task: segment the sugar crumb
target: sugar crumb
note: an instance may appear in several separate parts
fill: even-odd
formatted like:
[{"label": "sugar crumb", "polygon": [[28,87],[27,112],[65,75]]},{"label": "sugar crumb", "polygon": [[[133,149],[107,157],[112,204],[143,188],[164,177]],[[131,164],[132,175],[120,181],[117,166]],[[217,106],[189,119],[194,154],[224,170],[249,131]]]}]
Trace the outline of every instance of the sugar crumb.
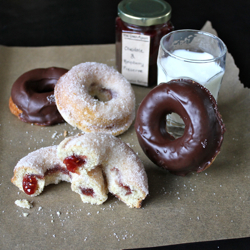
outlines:
[{"label": "sugar crumb", "polygon": [[54,139],[56,137],[57,133],[58,132],[55,132],[53,133],[51,138]]}]

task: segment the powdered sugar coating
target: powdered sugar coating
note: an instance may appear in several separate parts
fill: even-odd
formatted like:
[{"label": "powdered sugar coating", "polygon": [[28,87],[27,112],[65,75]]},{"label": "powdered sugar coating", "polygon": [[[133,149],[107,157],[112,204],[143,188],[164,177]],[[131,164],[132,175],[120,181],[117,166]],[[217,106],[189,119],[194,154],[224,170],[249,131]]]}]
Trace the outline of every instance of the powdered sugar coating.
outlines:
[{"label": "powdered sugar coating", "polygon": [[54,168],[56,166],[64,166],[63,162],[58,158],[56,153],[57,151],[57,146],[51,146],[47,147],[41,148],[38,150],[34,151],[30,153],[26,156],[19,160],[14,169],[14,171],[19,169],[17,168],[28,168],[34,170],[37,174],[44,175],[44,174],[47,170],[48,169]]},{"label": "powdered sugar coating", "polygon": [[[86,62],[75,66],[67,73],[60,78],[55,87],[55,93],[56,103],[59,111],[65,120],[70,124],[77,127],[82,130],[88,132],[100,132],[118,135],[128,129],[135,117],[135,95],[130,83],[117,71],[113,68],[101,63],[91,62]],[[89,94],[89,89],[92,84],[97,84],[110,91],[112,96],[111,100],[107,101],[100,101],[96,99]]]},{"label": "powdered sugar coating", "polygon": [[[112,135],[101,133],[87,133],[66,138],[57,146],[52,146],[38,149],[19,160],[14,169],[14,175],[11,180],[18,188],[31,196],[37,196],[42,192],[45,186],[52,183],[57,184],[61,181],[71,182],[71,187],[72,191],[76,192],[80,195],[83,202],[94,204],[102,204],[108,197],[107,195],[108,191],[112,193],[130,207],[141,208],[141,203],[146,197],[148,193],[148,179],[143,164],[135,153],[126,143]],[[76,171],[72,171],[63,162],[67,157],[72,155],[77,156],[84,156],[84,162]],[[27,193],[23,187],[23,181],[28,174],[36,178],[37,186],[33,193]],[[90,190],[92,195],[89,195],[83,190]]]},{"label": "powdered sugar coating", "polygon": [[[88,172],[84,171],[79,175],[75,173],[68,171],[65,165],[57,156],[57,146],[50,146],[48,147],[44,147],[30,153],[26,156],[21,159],[17,164],[14,169],[14,175],[11,180],[20,190],[26,192],[23,188],[23,179],[28,175],[32,175],[36,177],[37,185],[36,189],[34,193],[28,194],[31,196],[36,196],[40,194],[43,190],[46,185],[52,184],[57,184],[61,181],[71,182],[71,190],[79,194],[81,198],[84,203],[101,204],[108,198],[107,194],[108,190],[102,174],[102,170],[98,167]],[[93,195],[91,196],[86,195],[80,190],[84,189],[93,189]]]},{"label": "powdered sugar coating", "polygon": [[[99,165],[103,170],[108,186],[108,190],[119,198],[131,207],[140,207],[141,201],[145,198],[148,193],[148,179],[143,165],[140,159],[130,147],[120,139],[108,134],[100,133],[86,133],[82,135],[70,137],[65,139],[59,144],[57,152],[60,159],[62,160],[72,155],[86,156],[86,162],[80,171],[90,171]],[[131,190],[131,195],[126,195],[126,189]]]}]

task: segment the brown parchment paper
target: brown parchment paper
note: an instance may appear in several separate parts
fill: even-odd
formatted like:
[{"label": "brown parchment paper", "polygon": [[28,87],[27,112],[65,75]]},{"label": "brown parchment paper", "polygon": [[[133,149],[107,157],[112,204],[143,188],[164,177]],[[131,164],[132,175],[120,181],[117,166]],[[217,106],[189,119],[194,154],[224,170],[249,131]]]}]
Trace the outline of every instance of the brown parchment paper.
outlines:
[{"label": "brown parchment paper", "polygon": [[[64,138],[63,134],[66,129],[70,136],[80,132],[67,124],[63,124],[50,127],[33,126],[22,122],[10,113],[8,106],[8,101],[13,82],[23,73],[34,68],[56,66],[70,68],[79,63],[87,61],[93,61],[105,63],[111,66],[115,66],[115,46],[111,45],[24,48],[8,47],[0,46],[0,103],[1,107],[0,118],[0,227],[0,249],[115,249],[147,247],[191,242],[243,237],[250,236],[250,156],[249,152],[250,140],[250,90],[243,87],[238,78],[239,71],[235,65],[232,56],[228,53],[226,71],[218,101],[220,110],[227,128],[221,152],[211,167],[207,170],[199,174],[194,173],[184,177],[178,177],[160,169],[150,162],[139,147],[133,126],[124,134],[119,137],[131,145],[143,161],[148,175],[150,195],[144,201],[142,209],[131,209],[111,195],[103,205],[98,206],[87,204],[83,204],[78,194],[72,192],[69,183],[63,182],[57,185],[48,185],[40,196],[31,198],[18,190],[10,181],[13,174],[13,169],[18,160],[34,150],[44,146],[59,144]],[[15,200],[24,198],[34,203],[30,210],[18,207],[14,204]],[[149,89],[134,85],[137,101],[137,107]],[[208,21],[203,29],[210,32],[215,33]],[[29,213],[28,217],[23,216],[24,211]]]}]

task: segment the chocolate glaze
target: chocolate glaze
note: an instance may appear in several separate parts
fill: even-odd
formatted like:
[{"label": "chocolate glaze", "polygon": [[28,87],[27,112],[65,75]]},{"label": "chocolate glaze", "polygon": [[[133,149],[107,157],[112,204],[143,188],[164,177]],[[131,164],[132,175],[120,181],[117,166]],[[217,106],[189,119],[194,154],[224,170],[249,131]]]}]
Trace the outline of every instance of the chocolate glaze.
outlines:
[{"label": "chocolate glaze", "polygon": [[57,109],[55,102],[54,93],[54,87],[60,77],[69,70],[61,68],[53,67],[41,69],[35,69],[27,72],[20,76],[15,82],[12,87],[11,93],[11,97],[14,103],[22,112],[19,117],[22,121],[35,124],[44,126],[57,124],[64,121]]},{"label": "chocolate glaze", "polygon": [[[167,83],[163,83],[151,90],[141,103],[138,110],[135,124],[135,128],[140,145],[147,156],[157,165],[175,174],[184,176],[192,171],[200,172],[207,168],[213,161],[219,152],[223,141],[223,136],[225,129],[220,113],[218,111],[217,104],[211,93],[200,84],[190,80],[179,79],[173,80]],[[184,135],[176,139],[167,132],[166,127],[166,115],[173,112],[179,114],[185,124]]]}]

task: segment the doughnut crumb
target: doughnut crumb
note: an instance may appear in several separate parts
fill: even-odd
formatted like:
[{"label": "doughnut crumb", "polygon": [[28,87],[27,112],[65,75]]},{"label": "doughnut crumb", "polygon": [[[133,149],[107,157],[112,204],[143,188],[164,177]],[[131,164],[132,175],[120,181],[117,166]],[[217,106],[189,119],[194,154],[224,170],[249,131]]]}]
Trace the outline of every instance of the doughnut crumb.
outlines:
[{"label": "doughnut crumb", "polygon": [[33,207],[33,206],[28,200],[24,199],[19,199],[21,200],[16,200],[15,203],[16,205],[22,208],[24,208],[29,209]]}]

